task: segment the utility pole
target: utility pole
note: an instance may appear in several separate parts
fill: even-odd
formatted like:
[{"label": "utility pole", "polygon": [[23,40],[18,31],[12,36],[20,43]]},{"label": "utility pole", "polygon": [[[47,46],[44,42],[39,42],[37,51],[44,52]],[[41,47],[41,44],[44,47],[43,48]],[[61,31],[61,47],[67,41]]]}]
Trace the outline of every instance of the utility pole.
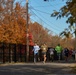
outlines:
[{"label": "utility pole", "polygon": [[74,17],[75,23],[74,28],[75,40],[75,46],[74,44],[75,51],[76,49],[76,17]]},{"label": "utility pole", "polygon": [[28,0],[26,0],[26,62],[30,61],[29,60],[29,40],[28,35],[29,37],[28,28],[29,30],[28,21]]},{"label": "utility pole", "polygon": [[[29,32],[28,34],[29,29],[28,20],[28,0],[26,0],[26,62],[30,61],[29,60],[29,37],[28,39],[29,36]],[[47,1],[49,0],[45,0],[43,1]]]},{"label": "utility pole", "polygon": [[75,24],[75,50],[76,48],[76,22]]}]

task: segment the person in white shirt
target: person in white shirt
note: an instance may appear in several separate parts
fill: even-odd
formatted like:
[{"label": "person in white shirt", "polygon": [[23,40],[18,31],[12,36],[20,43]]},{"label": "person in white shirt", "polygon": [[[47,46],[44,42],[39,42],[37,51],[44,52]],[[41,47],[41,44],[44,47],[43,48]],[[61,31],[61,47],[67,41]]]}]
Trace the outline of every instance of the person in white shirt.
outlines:
[{"label": "person in white shirt", "polygon": [[37,44],[36,42],[34,46],[33,45],[34,57],[34,63],[36,63],[38,58],[38,53],[40,49],[40,48]]}]

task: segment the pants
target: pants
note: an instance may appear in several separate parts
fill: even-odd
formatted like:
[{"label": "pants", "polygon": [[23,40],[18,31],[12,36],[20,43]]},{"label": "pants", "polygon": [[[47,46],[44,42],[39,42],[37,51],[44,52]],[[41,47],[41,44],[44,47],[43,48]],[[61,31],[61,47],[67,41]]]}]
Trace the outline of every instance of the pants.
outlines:
[{"label": "pants", "polygon": [[38,53],[34,54],[34,62],[37,62],[38,58]]},{"label": "pants", "polygon": [[61,58],[61,53],[57,53],[58,59],[59,61]]}]

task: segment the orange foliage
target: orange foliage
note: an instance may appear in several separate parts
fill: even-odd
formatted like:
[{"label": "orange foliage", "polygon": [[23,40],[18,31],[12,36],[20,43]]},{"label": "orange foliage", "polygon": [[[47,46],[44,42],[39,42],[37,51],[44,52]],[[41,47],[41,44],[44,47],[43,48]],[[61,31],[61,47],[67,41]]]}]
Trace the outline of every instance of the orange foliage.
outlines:
[{"label": "orange foliage", "polygon": [[[23,35],[27,33],[25,33],[26,23],[26,12],[25,14],[26,10],[18,3],[16,3],[16,4],[13,8],[10,1],[7,2],[9,3],[5,3],[6,7],[5,6],[4,10],[1,8],[3,8],[0,4],[0,9],[1,7],[0,11],[1,11],[3,12],[0,12],[1,13],[2,13],[1,17],[2,15],[4,17],[2,22],[0,19],[1,24],[0,27],[0,40],[1,42],[14,43],[22,43],[26,44],[26,36]],[[30,44],[32,44],[31,40],[32,42],[32,40],[31,38]]]}]

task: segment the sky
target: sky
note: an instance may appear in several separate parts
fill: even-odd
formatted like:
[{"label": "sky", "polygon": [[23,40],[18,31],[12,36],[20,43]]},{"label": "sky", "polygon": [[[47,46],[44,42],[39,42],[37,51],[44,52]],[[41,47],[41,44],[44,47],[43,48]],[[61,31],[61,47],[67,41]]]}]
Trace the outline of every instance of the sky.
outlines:
[{"label": "sky", "polygon": [[[66,22],[67,18],[65,17],[66,18],[56,19],[56,17],[51,17],[51,15],[55,9],[56,10],[59,11],[60,8],[65,5],[65,1],[67,0],[61,1],[63,0],[51,0],[47,1],[41,0],[28,0],[28,5],[29,9],[28,7],[29,12],[31,15],[30,20],[33,22],[37,22],[43,26],[43,27],[48,28],[51,32],[52,30],[53,34],[58,35],[63,31],[64,31],[64,29],[68,27],[68,24]],[[27,3],[26,2],[26,0],[24,0],[23,4]]]}]

